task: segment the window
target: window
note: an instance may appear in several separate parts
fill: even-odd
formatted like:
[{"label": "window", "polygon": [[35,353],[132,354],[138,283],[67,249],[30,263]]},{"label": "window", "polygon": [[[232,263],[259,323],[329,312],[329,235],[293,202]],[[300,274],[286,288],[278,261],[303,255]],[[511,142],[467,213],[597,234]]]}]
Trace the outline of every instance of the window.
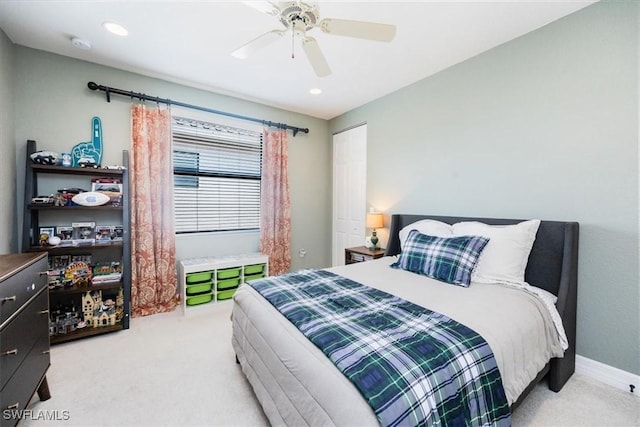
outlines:
[{"label": "window", "polygon": [[186,233],[259,229],[262,136],[260,132],[203,122],[175,116],[172,123],[173,143],[175,223],[176,234]]}]

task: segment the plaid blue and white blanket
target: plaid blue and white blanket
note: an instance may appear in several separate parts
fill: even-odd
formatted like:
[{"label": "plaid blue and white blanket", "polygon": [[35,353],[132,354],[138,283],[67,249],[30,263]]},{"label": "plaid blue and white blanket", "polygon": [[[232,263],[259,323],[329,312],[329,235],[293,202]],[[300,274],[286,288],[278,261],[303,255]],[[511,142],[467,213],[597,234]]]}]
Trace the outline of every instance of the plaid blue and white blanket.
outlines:
[{"label": "plaid blue and white blanket", "polygon": [[247,282],[254,288],[316,345],[358,389],[370,405],[382,426],[507,426],[511,423],[510,412],[497,365],[491,349],[482,337],[469,328],[444,316],[397,297],[324,270],[306,270],[298,272]]}]

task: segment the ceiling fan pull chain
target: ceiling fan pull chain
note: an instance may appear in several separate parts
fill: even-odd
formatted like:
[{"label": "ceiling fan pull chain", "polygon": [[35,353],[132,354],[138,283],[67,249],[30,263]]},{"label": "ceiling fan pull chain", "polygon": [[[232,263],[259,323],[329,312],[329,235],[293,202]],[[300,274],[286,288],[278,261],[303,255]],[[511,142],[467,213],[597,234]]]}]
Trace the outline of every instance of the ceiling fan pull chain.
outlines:
[{"label": "ceiling fan pull chain", "polygon": [[295,47],[295,31],[293,27],[291,32],[292,36],[292,43],[291,47],[292,51],[291,56],[292,59],[295,59],[295,55],[294,51]]}]

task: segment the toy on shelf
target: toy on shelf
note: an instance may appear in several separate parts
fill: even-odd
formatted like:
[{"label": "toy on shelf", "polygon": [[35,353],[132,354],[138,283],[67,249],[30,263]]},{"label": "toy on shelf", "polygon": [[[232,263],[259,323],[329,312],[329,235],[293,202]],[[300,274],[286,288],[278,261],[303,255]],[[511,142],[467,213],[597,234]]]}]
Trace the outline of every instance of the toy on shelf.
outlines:
[{"label": "toy on shelf", "polygon": [[60,303],[52,310],[49,325],[49,332],[50,336],[63,335],[70,334],[78,329],[89,328],[98,328],[108,326],[114,326],[122,321],[124,317],[124,297],[123,290],[120,288],[117,293],[103,294],[102,290],[89,290],[83,293],[81,299],[81,307],[78,311],[74,303],[65,305]]},{"label": "toy on shelf", "polygon": [[66,267],[65,272],[65,278],[71,280],[73,286],[77,286],[82,287],[88,286],[91,282],[92,272],[90,267],[87,262],[77,261],[78,262],[73,262]]},{"label": "toy on shelf", "polygon": [[73,187],[71,188],[65,188],[59,189],[57,194],[54,197],[54,204],[57,206],[72,206],[75,204],[72,199],[75,196],[81,193],[86,192],[86,190],[79,188]]},{"label": "toy on shelf", "polygon": [[54,206],[59,207],[64,206],[67,204],[67,200],[62,193],[57,193],[57,194],[53,196],[53,202]]},{"label": "toy on shelf", "polygon": [[78,143],[72,148],[72,163],[74,167],[92,167],[96,168],[100,166],[102,154],[102,134],[101,121],[99,117],[92,117],[92,130],[91,141]]},{"label": "toy on shelf", "polygon": [[58,153],[50,151],[38,151],[31,154],[30,158],[33,163],[44,165],[57,165],[61,164],[61,158]]},{"label": "toy on shelf", "polygon": [[88,291],[82,296],[82,308],[84,319],[88,326],[94,327],[113,326],[122,319],[122,315],[118,316],[118,312],[123,312],[124,301],[123,296],[122,289],[119,289],[115,302],[112,298],[108,298],[103,301],[103,296],[102,291],[98,290],[92,292]]},{"label": "toy on shelf", "polygon": [[62,240],[60,237],[53,235],[48,238],[47,242],[49,246],[56,246],[60,244]]},{"label": "toy on shelf", "polygon": [[72,236],[75,245],[83,246],[84,245],[93,245],[95,242],[95,222],[88,221],[86,222],[72,222]]},{"label": "toy on shelf", "polygon": [[100,192],[90,191],[92,192],[87,192],[79,193],[72,197],[72,202],[78,205],[83,206],[88,206],[88,207],[105,205],[107,203],[111,200],[110,197]]},{"label": "toy on shelf", "polygon": [[101,166],[100,165],[96,163],[94,159],[86,157],[81,157],[78,161],[78,163],[79,167],[84,168],[90,168],[90,167],[94,168],[98,168]]},{"label": "toy on shelf", "polygon": [[98,192],[104,195],[109,197],[109,204],[113,206],[121,206],[122,202],[123,187],[121,179],[117,178],[93,178],[92,181],[92,192]]},{"label": "toy on shelf", "polygon": [[31,202],[33,205],[50,206],[54,204],[54,196],[38,196],[31,199]]},{"label": "toy on shelf", "polygon": [[93,268],[92,284],[95,285],[118,282],[121,280],[122,276],[121,263],[113,261],[115,262],[110,262],[96,263]]},{"label": "toy on shelf", "polygon": [[49,235],[45,233],[41,233],[39,236],[39,245],[42,246],[46,246],[48,241]]}]

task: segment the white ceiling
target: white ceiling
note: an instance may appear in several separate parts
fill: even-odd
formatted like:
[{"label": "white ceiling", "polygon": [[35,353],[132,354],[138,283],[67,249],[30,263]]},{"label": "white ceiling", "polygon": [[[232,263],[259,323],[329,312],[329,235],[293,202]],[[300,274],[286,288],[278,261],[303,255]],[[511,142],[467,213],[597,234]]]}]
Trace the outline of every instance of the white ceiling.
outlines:
[{"label": "white ceiling", "polygon": [[[270,30],[283,28],[277,18],[263,14],[239,2],[208,1],[78,0],[0,0],[0,26],[13,43],[242,98],[324,119],[329,119],[417,81],[489,49],[527,33],[595,2],[593,1],[485,1],[341,2],[336,1],[318,2],[321,18],[339,18],[396,24],[396,37],[391,43],[377,42],[326,34],[315,28],[307,34],[317,39],[333,72],[329,77],[317,78],[298,43],[295,48],[295,59],[291,59],[291,38],[284,37],[250,58],[243,60],[232,57],[231,52],[250,40]],[[130,31],[128,37],[118,37],[103,30],[102,23],[109,20],[122,24]],[[70,41],[75,36],[92,43],[91,50],[81,50],[72,46]],[[317,96],[309,94],[309,88],[320,87],[324,92]],[[138,91],[136,87],[123,87],[119,89]],[[96,83],[110,86],[109,81]]]}]

